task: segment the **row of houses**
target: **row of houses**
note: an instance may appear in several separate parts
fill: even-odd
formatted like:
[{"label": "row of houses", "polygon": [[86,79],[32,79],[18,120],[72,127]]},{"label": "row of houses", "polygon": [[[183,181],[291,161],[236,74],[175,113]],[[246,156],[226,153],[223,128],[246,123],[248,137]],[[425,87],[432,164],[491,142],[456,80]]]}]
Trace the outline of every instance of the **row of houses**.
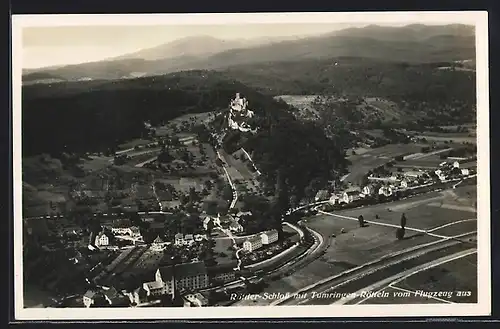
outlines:
[{"label": "row of houses", "polygon": [[248,252],[252,252],[258,249],[259,249],[265,245],[268,245],[278,241],[278,234],[277,230],[271,230],[252,237],[248,239],[243,242],[243,250],[247,251]]},{"label": "row of houses", "polygon": [[197,234],[187,234],[177,233],[174,237],[174,245],[179,246],[187,246],[191,245],[195,242],[199,242],[206,238],[206,236],[205,235]]},{"label": "row of houses", "polygon": [[440,181],[445,181],[450,178],[459,176],[466,177],[470,175],[471,171],[465,167],[461,169],[459,164],[456,160],[455,162],[446,164],[441,164],[441,169],[426,171],[421,170],[417,171],[408,171],[400,174],[396,174],[386,177],[377,177],[370,175],[367,179],[371,182],[362,188],[358,186],[353,186],[341,192],[330,194],[327,190],[322,190],[318,192],[315,198],[316,201],[328,199],[331,204],[348,204],[358,200],[376,195],[382,195],[386,197],[391,197],[397,190],[404,190],[423,183],[429,183],[433,181],[433,176],[437,177]]}]

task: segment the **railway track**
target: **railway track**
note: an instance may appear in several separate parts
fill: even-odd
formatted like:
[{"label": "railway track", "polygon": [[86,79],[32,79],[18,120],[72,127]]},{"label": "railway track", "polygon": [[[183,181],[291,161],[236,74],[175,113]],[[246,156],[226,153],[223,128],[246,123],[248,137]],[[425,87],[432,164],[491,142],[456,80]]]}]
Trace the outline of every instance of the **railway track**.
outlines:
[{"label": "railway track", "polygon": [[[470,248],[473,243],[467,240],[477,234],[474,232],[436,241],[408,249],[388,255],[376,260],[346,271],[332,277],[327,278],[315,284],[302,289],[292,295],[280,300],[275,301],[272,305],[328,305],[336,301],[336,297],[328,298],[311,299],[313,293],[326,293],[331,292],[348,294],[368,286],[373,282],[398,273],[413,266],[417,266],[448,254],[461,251]],[[305,298],[296,298],[295,295],[299,295],[308,296]]]}]

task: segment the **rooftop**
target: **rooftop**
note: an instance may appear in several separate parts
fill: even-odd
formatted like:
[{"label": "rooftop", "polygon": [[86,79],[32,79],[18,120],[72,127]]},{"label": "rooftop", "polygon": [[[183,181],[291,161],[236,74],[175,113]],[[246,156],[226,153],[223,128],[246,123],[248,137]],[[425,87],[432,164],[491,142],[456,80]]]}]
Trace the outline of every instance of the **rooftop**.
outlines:
[{"label": "rooftop", "polygon": [[274,230],[267,231],[262,234],[270,235],[274,235],[279,233],[278,232],[276,229],[272,229]]},{"label": "rooftop", "polygon": [[146,282],[145,285],[150,289],[159,289],[163,287],[163,283],[161,282],[155,281],[151,281],[153,282]]},{"label": "rooftop", "polygon": [[174,274],[176,278],[188,277],[207,274],[207,269],[204,262],[198,261],[200,262],[185,263],[172,266],[173,265],[161,267],[160,266],[159,270],[163,280],[170,280]]},{"label": "rooftop", "polygon": [[261,241],[261,237],[259,236],[255,236],[251,237],[244,241],[247,242],[247,241],[251,243],[257,242],[260,242]]},{"label": "rooftop", "polygon": [[91,299],[97,296],[98,294],[98,292],[93,290],[88,290],[84,295],[84,297],[91,298]]},{"label": "rooftop", "polygon": [[155,240],[154,239],[153,243],[163,243],[164,242],[161,238],[160,236],[157,236]]}]

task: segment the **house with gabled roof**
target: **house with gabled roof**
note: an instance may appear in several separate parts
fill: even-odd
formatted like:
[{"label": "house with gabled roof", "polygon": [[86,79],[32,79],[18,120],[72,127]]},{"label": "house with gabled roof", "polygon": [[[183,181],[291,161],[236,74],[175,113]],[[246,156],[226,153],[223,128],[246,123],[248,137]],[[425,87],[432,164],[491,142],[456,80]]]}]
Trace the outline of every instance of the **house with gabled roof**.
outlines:
[{"label": "house with gabled roof", "polygon": [[151,245],[151,249],[153,250],[160,251],[165,249],[166,245],[170,244],[169,243],[165,241],[158,235],[152,243]]},{"label": "house with gabled roof", "polygon": [[85,307],[89,308],[90,307],[103,306],[106,304],[106,300],[104,296],[100,291],[96,290],[88,290],[83,296],[82,300]]}]

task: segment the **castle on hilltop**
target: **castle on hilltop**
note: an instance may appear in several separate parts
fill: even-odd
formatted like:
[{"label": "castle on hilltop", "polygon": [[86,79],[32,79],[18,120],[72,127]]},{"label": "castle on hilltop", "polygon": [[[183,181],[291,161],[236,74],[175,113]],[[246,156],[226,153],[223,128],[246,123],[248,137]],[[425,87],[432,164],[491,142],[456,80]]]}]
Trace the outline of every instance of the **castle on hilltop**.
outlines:
[{"label": "castle on hilltop", "polygon": [[243,132],[256,132],[256,130],[252,130],[246,121],[248,119],[254,117],[254,112],[248,109],[248,99],[240,97],[240,93],[236,93],[235,98],[230,101],[229,111],[228,118],[228,124],[230,129],[239,130]]}]

